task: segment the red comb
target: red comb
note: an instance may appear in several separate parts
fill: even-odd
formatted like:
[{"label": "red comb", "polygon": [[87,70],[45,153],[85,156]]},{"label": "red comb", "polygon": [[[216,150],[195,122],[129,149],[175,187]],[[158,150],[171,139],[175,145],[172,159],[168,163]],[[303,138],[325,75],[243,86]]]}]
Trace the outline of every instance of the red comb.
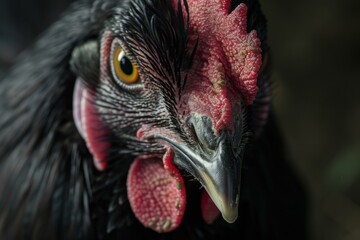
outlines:
[{"label": "red comb", "polygon": [[260,41],[257,37],[256,31],[247,32],[247,8],[245,4],[241,4],[234,9],[230,14],[229,12],[231,0],[215,0],[211,1],[205,0],[188,0],[190,20],[189,26],[190,38],[197,38],[199,42],[198,52],[205,59],[214,59],[222,63],[226,74],[231,80],[231,82],[242,95],[244,99],[245,104],[250,104],[254,101],[257,91],[257,80],[258,74],[261,64],[261,54]]}]

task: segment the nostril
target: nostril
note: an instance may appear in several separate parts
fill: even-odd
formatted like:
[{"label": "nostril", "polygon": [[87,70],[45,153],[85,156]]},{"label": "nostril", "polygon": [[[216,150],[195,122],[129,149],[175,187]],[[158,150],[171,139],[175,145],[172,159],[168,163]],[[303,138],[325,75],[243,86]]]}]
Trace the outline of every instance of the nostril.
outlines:
[{"label": "nostril", "polygon": [[198,140],[201,145],[201,147],[206,148],[210,150],[215,150],[217,145],[217,139],[212,128],[212,122],[209,118],[204,116],[193,115],[189,118],[188,123],[188,125],[191,130],[193,130],[194,135],[196,136]]}]

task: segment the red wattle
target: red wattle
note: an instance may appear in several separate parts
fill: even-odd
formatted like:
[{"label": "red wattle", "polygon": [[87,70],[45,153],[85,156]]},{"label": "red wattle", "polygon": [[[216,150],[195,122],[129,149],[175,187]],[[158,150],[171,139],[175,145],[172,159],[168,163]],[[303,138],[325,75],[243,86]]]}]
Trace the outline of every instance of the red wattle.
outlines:
[{"label": "red wattle", "polygon": [[144,226],[152,229],[160,233],[168,232],[177,228],[180,224],[185,211],[186,201],[186,193],[181,176],[175,168],[171,170],[171,173],[165,169],[161,159],[154,156],[146,156],[135,159],[129,170],[127,181],[127,190],[130,204],[134,213],[137,218]]},{"label": "red wattle", "polygon": [[220,216],[220,212],[206,191],[204,191],[206,190],[202,191],[201,202],[201,210],[202,216],[204,220],[207,224],[211,224]]}]

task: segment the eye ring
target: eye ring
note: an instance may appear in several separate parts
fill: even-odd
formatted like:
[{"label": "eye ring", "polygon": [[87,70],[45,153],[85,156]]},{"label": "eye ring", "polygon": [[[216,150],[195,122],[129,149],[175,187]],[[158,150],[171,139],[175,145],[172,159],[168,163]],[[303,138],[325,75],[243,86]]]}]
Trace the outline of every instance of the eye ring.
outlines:
[{"label": "eye ring", "polygon": [[111,62],[113,73],[116,79],[127,85],[132,85],[138,83],[139,83],[140,80],[137,65],[131,61],[129,57],[127,57],[125,52],[119,45],[115,46],[113,46],[113,50],[111,56]]}]

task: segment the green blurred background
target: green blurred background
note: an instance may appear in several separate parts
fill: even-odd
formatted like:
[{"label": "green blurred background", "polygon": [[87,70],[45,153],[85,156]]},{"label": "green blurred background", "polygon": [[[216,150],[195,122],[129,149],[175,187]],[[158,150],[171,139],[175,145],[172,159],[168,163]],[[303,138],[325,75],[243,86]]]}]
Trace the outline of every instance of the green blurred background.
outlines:
[{"label": "green blurred background", "polygon": [[[291,163],[297,171],[309,193],[309,223],[311,240],[360,240],[360,88],[360,46],[360,0],[316,0],[312,1],[260,0],[265,14],[268,20],[268,34],[273,60],[273,68],[272,79],[275,83],[274,88],[273,102],[291,157]],[[11,63],[19,52],[30,44],[36,36],[53,21],[54,21],[71,0],[0,0],[0,76]]]}]

